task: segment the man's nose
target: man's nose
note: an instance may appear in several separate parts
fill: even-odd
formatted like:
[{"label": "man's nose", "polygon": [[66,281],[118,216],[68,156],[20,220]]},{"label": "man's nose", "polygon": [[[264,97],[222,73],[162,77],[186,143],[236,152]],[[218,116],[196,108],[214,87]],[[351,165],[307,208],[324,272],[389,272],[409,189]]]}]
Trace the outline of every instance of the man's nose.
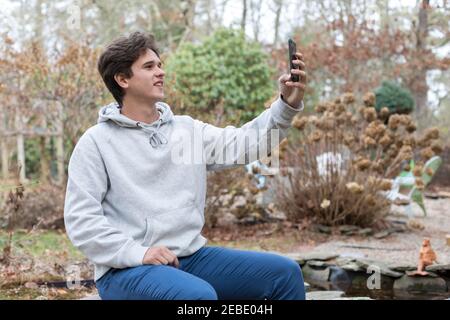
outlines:
[{"label": "man's nose", "polygon": [[158,68],[158,70],[157,75],[160,76],[164,76],[165,74],[164,70],[162,68]]}]

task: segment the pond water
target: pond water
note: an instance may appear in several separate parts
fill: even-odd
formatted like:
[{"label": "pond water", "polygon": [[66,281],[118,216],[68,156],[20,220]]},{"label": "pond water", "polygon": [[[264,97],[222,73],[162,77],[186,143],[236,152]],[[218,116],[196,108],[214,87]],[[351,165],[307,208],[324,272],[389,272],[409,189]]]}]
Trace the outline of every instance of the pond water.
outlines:
[{"label": "pond water", "polygon": [[353,283],[353,284],[338,282],[335,283],[327,282],[310,281],[304,280],[310,284],[309,292],[314,291],[344,291],[344,297],[367,297],[378,300],[445,300],[450,298],[450,292],[424,292],[402,291],[394,290],[391,286],[382,284],[380,289],[369,289],[365,286]]}]

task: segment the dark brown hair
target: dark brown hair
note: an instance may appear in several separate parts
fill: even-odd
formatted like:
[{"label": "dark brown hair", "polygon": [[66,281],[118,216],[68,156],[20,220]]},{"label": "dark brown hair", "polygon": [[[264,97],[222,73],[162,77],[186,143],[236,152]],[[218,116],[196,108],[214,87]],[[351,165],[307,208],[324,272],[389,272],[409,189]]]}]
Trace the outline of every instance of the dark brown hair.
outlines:
[{"label": "dark brown hair", "polygon": [[106,86],[112,94],[121,107],[125,92],[123,90],[118,84],[114,78],[115,75],[120,73],[124,74],[127,78],[131,78],[133,75],[131,68],[132,64],[143,54],[145,53],[146,49],[151,49],[159,58],[159,54],[153,34],[145,34],[141,32],[134,32],[127,37],[123,36],[115,40],[107,46],[106,50],[101,55],[98,61],[98,70]]}]

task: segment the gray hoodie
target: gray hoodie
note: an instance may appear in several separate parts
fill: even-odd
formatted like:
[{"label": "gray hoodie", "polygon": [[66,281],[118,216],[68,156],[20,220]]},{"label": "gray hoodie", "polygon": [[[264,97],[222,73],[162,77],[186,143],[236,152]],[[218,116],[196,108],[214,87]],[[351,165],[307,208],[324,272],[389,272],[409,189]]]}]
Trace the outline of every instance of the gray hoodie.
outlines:
[{"label": "gray hoodie", "polygon": [[166,103],[158,102],[156,106],[161,118],[150,124],[142,123],[130,119],[122,114],[116,103],[105,106],[99,112],[98,123],[87,130],[78,141],[70,158],[64,212],[65,225],[67,233],[74,246],[81,250],[95,265],[95,282],[111,268],[124,268],[142,265],[143,258],[148,248],[154,246],[166,246],[179,257],[191,255],[208,242],[201,234],[205,219],[204,214],[207,170],[217,170],[246,164],[267,155],[274,143],[268,134],[273,129],[279,129],[279,139],[275,145],[285,137],[293,116],[303,109],[303,102],[298,109],[291,108],[279,97],[271,106],[254,119],[239,128],[231,126],[220,128],[184,115],[174,115]]}]

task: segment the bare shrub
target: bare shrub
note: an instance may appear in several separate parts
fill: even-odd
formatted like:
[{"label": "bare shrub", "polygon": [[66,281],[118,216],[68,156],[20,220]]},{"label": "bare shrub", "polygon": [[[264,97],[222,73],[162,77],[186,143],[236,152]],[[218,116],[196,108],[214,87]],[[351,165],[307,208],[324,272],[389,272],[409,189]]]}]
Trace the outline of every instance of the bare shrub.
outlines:
[{"label": "bare shrub", "polygon": [[[357,105],[353,94],[347,93],[335,100],[320,103],[316,106],[314,114],[307,116],[296,116],[291,124],[296,128],[291,137],[280,145],[281,175],[276,179],[277,201],[280,207],[292,221],[308,217],[313,218],[316,222],[328,225],[339,225],[350,224],[362,226],[372,225],[381,220],[389,210],[390,202],[385,196],[385,192],[391,189],[391,180],[403,170],[409,170],[409,161],[414,158],[416,165],[415,169],[423,167],[424,162],[443,150],[439,142],[439,130],[431,127],[420,138],[415,135],[416,126],[409,115],[389,115],[389,111],[383,107],[378,114],[375,108],[375,94],[367,93],[363,98],[363,104]],[[419,174],[417,174],[416,183],[419,189],[424,187]],[[387,124],[383,122],[389,116]]]}]

